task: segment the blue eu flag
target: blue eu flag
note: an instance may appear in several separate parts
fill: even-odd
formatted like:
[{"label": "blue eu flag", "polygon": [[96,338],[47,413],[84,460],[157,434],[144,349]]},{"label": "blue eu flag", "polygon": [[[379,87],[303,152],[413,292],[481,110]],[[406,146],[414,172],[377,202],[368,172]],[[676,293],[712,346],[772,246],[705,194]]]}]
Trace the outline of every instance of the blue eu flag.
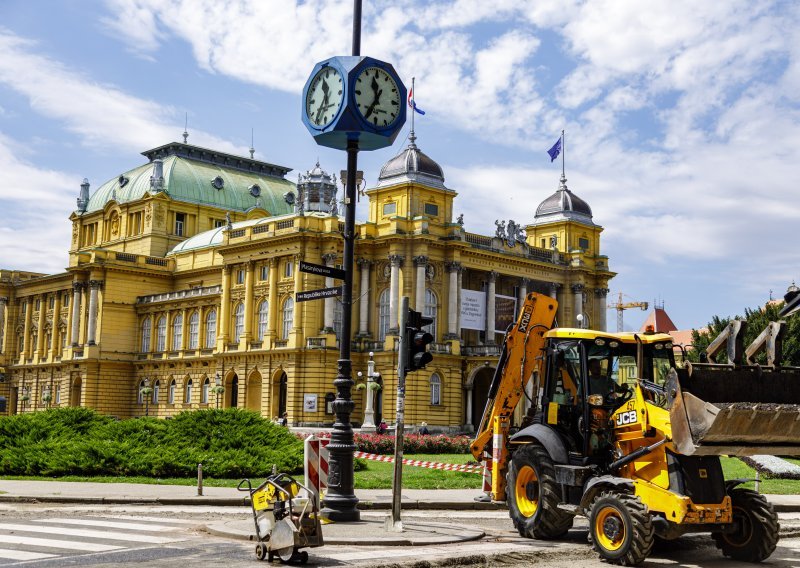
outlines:
[{"label": "blue eu flag", "polygon": [[562,143],[562,139],[560,137],[557,141],[547,152],[551,158],[551,162],[557,158],[561,152]]}]

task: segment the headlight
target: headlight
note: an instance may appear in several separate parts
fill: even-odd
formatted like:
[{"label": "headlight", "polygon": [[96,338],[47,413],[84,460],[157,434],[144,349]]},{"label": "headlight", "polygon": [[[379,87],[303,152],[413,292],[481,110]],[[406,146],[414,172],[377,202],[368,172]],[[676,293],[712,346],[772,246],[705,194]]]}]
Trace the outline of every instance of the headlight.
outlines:
[{"label": "headlight", "polygon": [[605,340],[601,338],[598,338],[594,341],[596,345],[601,346],[605,345]]},{"label": "headlight", "polygon": [[613,349],[615,349],[619,347],[619,342],[615,341],[611,341],[610,343],[609,341],[609,347]]},{"label": "headlight", "polygon": [[663,350],[664,346],[663,344],[655,344],[654,347],[657,350]]},{"label": "headlight", "polygon": [[602,406],[603,404],[603,395],[596,394],[592,394],[587,397],[587,401],[589,405],[594,406]]}]

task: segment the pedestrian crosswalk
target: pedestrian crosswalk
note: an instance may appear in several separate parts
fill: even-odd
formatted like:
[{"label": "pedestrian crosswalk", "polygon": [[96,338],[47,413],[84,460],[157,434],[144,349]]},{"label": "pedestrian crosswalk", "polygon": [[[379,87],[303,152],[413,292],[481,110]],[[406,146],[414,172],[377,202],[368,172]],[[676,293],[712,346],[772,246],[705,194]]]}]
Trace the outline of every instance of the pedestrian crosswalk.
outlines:
[{"label": "pedestrian crosswalk", "polygon": [[27,562],[41,560],[53,560],[67,555],[116,552],[130,548],[152,545],[163,545],[190,539],[186,531],[193,521],[167,519],[152,517],[115,516],[113,517],[46,518],[0,522],[0,565],[11,565],[17,562]]}]

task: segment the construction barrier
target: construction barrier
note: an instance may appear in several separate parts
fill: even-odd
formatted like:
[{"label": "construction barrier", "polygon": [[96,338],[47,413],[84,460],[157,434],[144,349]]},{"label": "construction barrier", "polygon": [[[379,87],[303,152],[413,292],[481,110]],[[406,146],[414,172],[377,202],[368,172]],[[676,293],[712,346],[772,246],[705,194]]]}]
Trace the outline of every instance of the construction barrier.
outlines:
[{"label": "construction barrier", "polygon": [[[403,459],[402,463],[409,466],[448,471],[452,471],[482,474],[482,467],[479,465],[457,464],[449,464],[407,459]],[[394,463],[394,456],[379,455],[356,451],[353,457],[383,462]]]},{"label": "construction barrier", "polygon": [[[324,493],[327,488],[329,454],[327,448],[330,438],[321,438],[311,435],[304,441],[305,484],[314,495],[315,497],[324,496]],[[319,506],[319,499],[317,503]]]}]

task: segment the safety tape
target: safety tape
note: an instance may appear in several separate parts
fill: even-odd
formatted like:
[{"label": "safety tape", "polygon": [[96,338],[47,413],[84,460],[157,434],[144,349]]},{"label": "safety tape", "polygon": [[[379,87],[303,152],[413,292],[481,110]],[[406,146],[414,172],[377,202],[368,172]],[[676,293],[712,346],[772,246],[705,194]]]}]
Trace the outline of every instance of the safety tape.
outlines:
[{"label": "safety tape", "polygon": [[[482,466],[478,465],[458,464],[450,464],[417,460],[403,459],[402,463],[409,466],[448,471],[452,471],[482,474],[483,470]],[[355,451],[353,457],[382,462],[394,463],[394,456],[379,455],[363,452]]]}]

